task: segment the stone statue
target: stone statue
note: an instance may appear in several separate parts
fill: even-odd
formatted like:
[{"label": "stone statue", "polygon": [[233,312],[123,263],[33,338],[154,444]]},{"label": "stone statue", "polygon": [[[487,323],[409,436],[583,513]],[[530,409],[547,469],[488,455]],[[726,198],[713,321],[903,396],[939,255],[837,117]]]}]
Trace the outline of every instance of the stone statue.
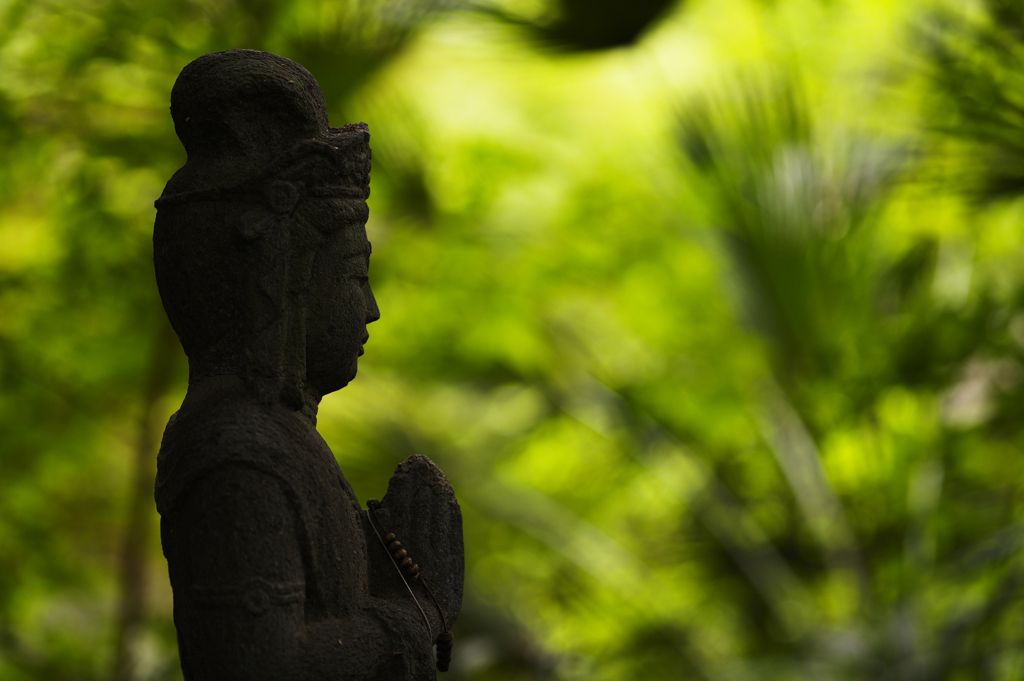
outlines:
[{"label": "stone statue", "polygon": [[370,161],[368,126],[362,123],[330,128],[322,92],[311,74],[294,61],[264,52],[233,50],[200,57],[182,70],[171,93],[171,114],[189,158],[170,180],[159,200],[154,236],[155,270],[164,307],[189,359],[189,386],[184,402],[167,426],[160,449],[155,494],[172,589],[181,663],[186,680],[434,679],[434,666],[446,671],[451,649],[450,628],[460,609],[464,566],[460,509],[446,477],[427,457],[414,456],[399,465],[383,500],[363,511],[329,448],[315,429],[318,401],[352,381],[378,307],[367,280],[371,247],[365,232]]}]

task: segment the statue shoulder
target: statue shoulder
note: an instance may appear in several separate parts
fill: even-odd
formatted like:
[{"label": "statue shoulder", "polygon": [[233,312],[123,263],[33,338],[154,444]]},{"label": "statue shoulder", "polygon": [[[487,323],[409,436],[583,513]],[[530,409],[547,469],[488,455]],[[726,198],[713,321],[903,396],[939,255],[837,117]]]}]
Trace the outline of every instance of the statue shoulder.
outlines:
[{"label": "statue shoulder", "polygon": [[241,400],[206,409],[183,408],[171,418],[164,433],[159,453],[155,495],[159,512],[163,515],[171,511],[178,497],[198,480],[219,469],[234,468],[251,470],[283,484],[288,485],[286,471],[293,458],[301,456],[310,446],[311,435],[308,428],[293,415],[281,409],[269,408],[252,401]]}]

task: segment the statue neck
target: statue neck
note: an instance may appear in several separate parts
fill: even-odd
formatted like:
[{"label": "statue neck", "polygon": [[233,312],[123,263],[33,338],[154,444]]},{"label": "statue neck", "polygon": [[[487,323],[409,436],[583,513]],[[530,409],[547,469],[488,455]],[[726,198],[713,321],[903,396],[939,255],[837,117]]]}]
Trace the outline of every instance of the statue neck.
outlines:
[{"label": "statue neck", "polygon": [[305,420],[315,429],[317,422],[318,407],[321,400],[321,396],[313,391],[308,387],[304,387],[303,392],[303,406],[298,412],[294,412],[298,417]]},{"label": "statue neck", "polygon": [[[185,403],[198,407],[204,403],[221,403],[227,401],[249,399],[253,397],[243,378],[234,373],[229,373],[198,375],[190,372],[189,383]],[[322,397],[307,387],[303,392],[303,405],[300,410],[291,412],[315,430],[317,421],[318,407]]]}]

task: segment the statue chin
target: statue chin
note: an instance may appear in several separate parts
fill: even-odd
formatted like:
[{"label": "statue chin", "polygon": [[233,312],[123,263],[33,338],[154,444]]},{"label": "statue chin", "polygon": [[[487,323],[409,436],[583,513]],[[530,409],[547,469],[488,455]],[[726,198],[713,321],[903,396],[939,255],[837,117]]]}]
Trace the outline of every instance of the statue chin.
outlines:
[{"label": "statue chin", "polygon": [[320,397],[340,390],[345,387],[356,377],[358,369],[358,356],[352,358],[348,365],[326,368],[318,370],[307,368],[306,386]]}]

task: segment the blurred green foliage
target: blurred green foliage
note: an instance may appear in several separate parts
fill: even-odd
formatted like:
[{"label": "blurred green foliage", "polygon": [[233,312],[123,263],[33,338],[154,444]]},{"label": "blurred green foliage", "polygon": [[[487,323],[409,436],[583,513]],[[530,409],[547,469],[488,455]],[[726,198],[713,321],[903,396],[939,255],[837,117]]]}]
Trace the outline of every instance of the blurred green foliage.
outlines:
[{"label": "blurred green foliage", "polygon": [[184,158],[166,108],[179,69],[201,53],[236,47],[267,49],[302,62],[323,84],[334,124],[365,119],[373,132],[372,282],[382,309],[356,382],[322,404],[320,427],[361,499],[382,494],[393,466],[413,452],[429,455],[449,474],[464,508],[468,596],[457,627],[452,679],[1016,679],[1024,676],[1021,558],[1024,547],[1024,173],[1024,13],[1010,0],[955,4],[869,0],[703,0],[586,5],[576,1],[282,0],[5,0],[0,3],[0,656],[0,679],[180,679],[151,486],[158,434],[184,394],[185,362],[160,310],[151,267],[152,202]]}]

